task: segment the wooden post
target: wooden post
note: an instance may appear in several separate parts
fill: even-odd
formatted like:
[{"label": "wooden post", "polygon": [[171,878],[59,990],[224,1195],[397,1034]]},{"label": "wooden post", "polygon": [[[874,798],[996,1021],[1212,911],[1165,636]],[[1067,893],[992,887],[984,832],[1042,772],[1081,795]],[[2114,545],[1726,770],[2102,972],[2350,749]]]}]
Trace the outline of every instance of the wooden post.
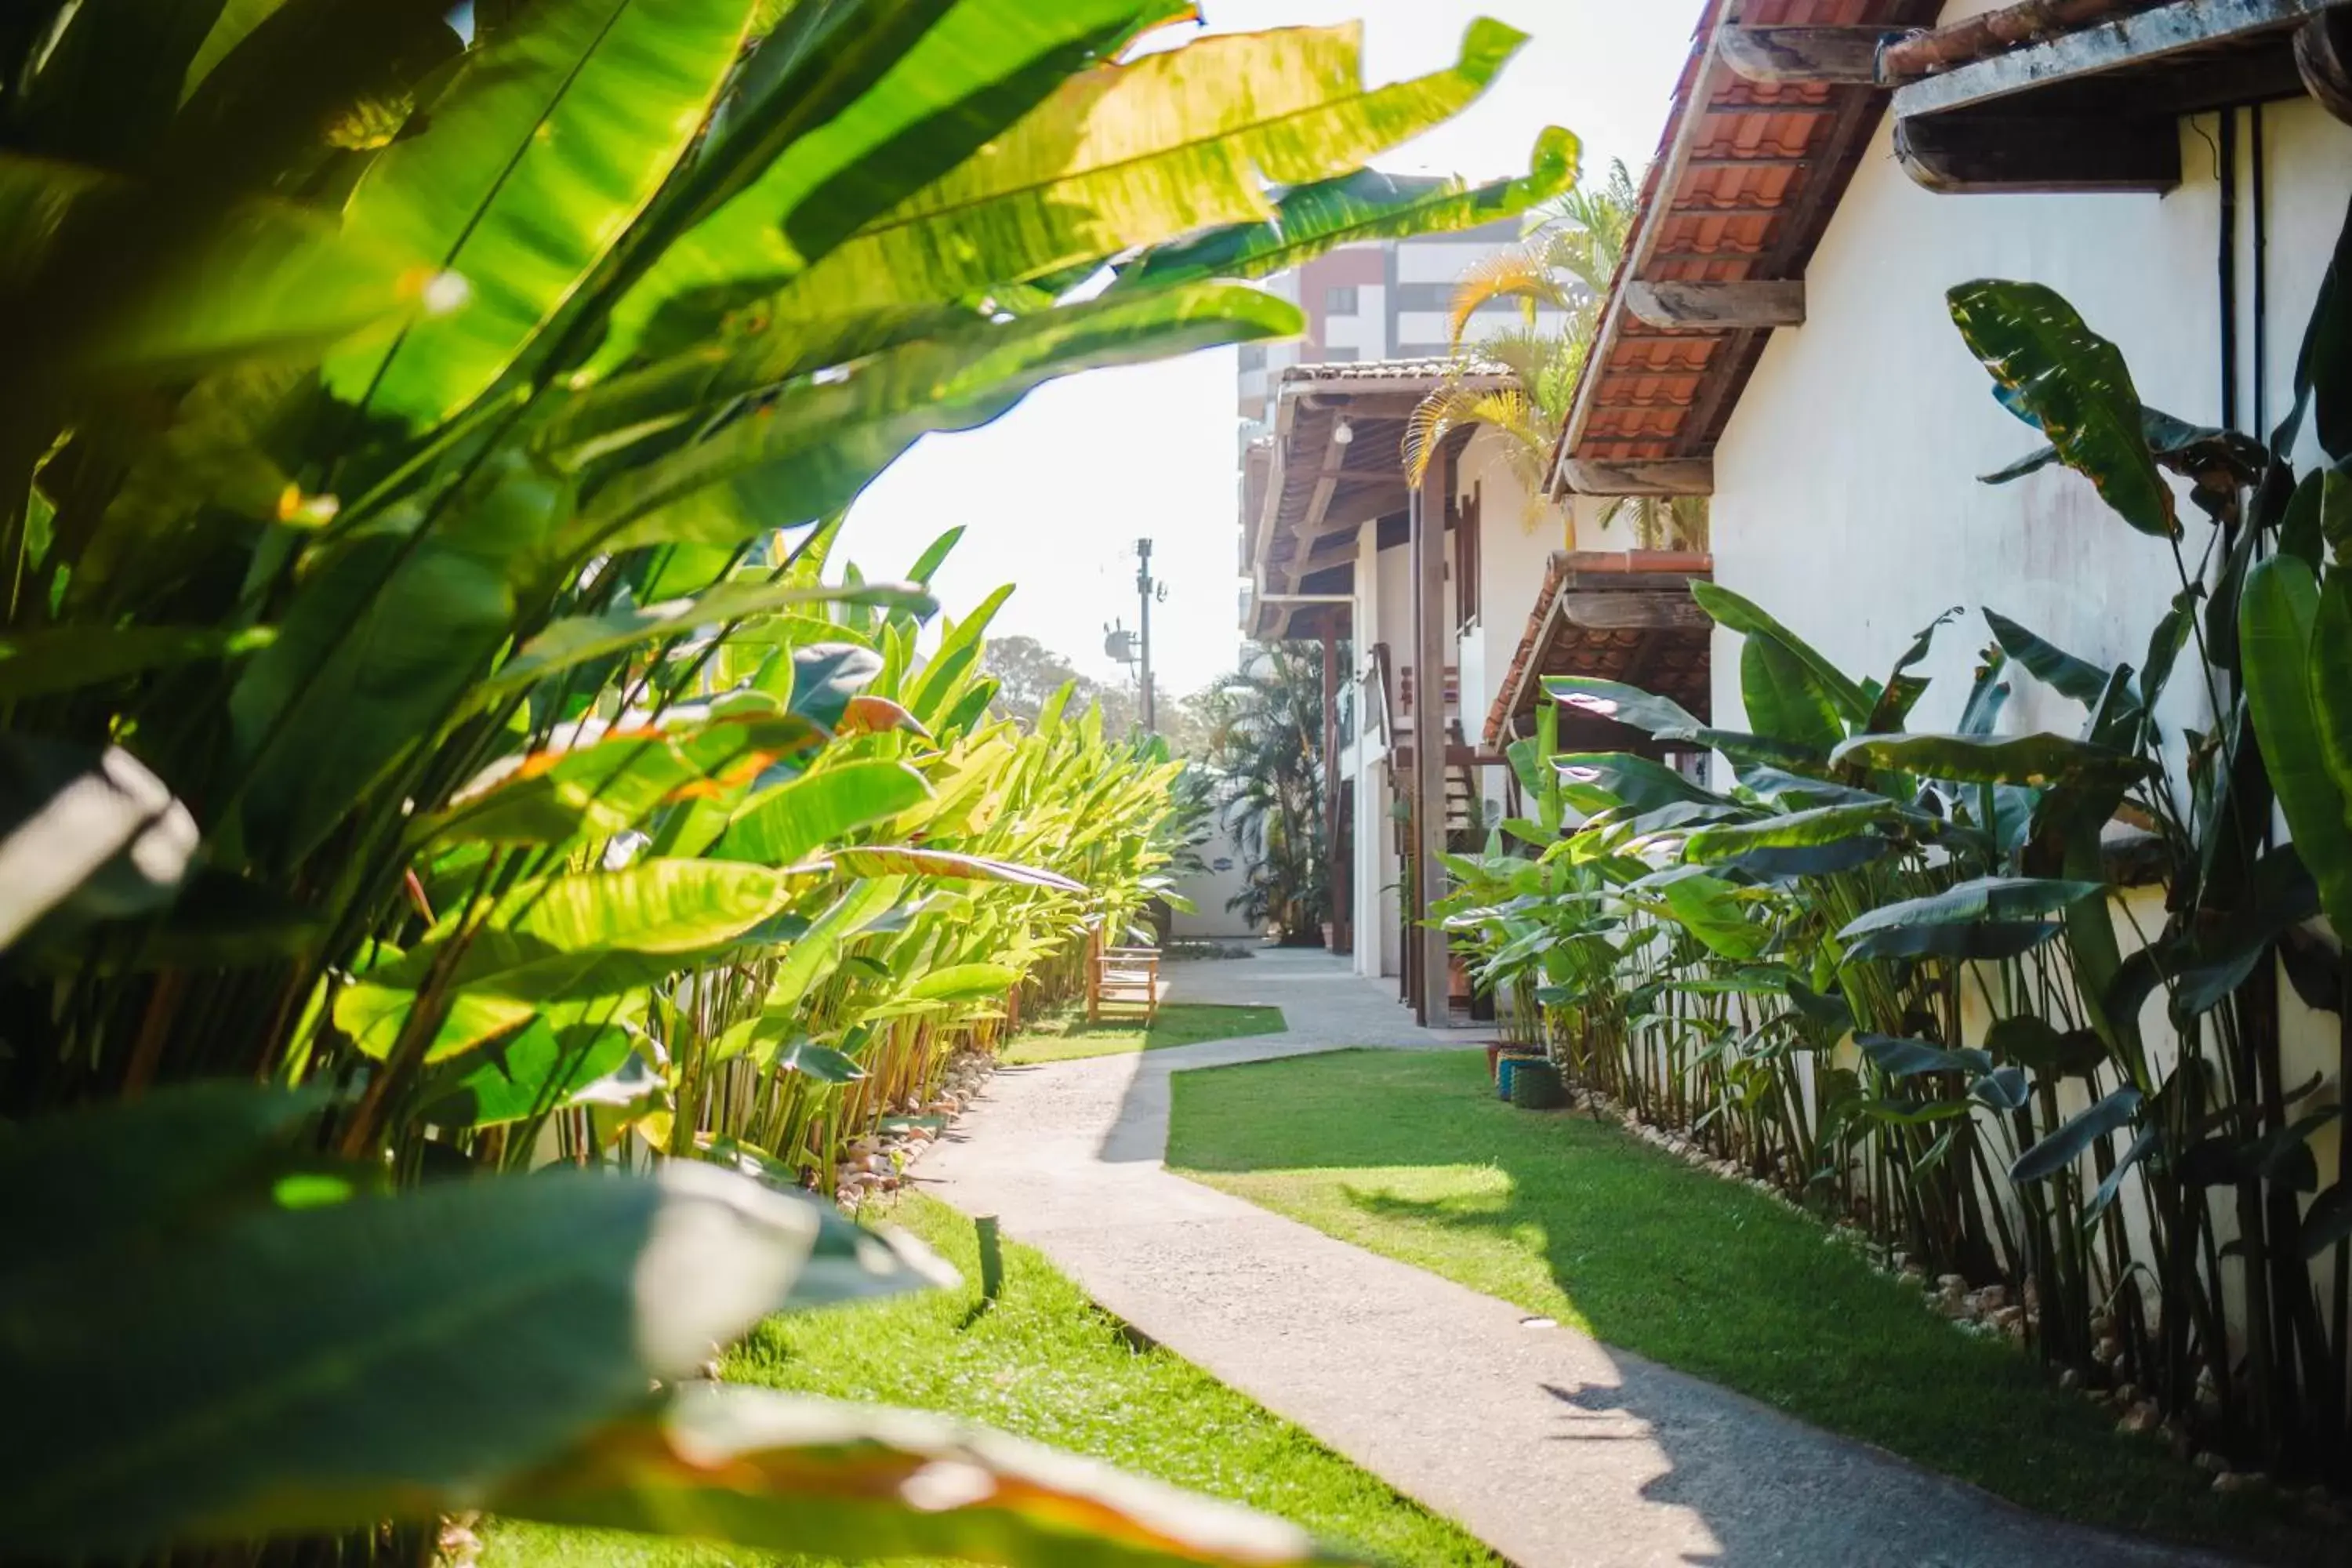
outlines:
[{"label": "wooden post", "polygon": [[982,1215],[974,1217],[981,1277],[982,1302],[992,1304],[1001,1297],[1003,1284],[1003,1262],[998,1215]]},{"label": "wooden post", "polygon": [[1445,611],[1446,503],[1451,489],[1449,457],[1442,447],[1432,454],[1411,503],[1415,664],[1413,866],[1412,918],[1418,931],[1416,1021],[1425,1026],[1445,1026],[1449,1022],[1450,991],[1448,945],[1441,933],[1426,929],[1431,907],[1444,896],[1444,869],[1437,858],[1446,841],[1444,685],[1450,618]]},{"label": "wooden post", "polygon": [[1341,879],[1339,865],[1339,795],[1340,784],[1338,748],[1338,675],[1335,639],[1327,616],[1321,633],[1323,723],[1322,727],[1323,796],[1321,803],[1325,846],[1328,916],[1327,951],[1337,952],[1339,946]]}]

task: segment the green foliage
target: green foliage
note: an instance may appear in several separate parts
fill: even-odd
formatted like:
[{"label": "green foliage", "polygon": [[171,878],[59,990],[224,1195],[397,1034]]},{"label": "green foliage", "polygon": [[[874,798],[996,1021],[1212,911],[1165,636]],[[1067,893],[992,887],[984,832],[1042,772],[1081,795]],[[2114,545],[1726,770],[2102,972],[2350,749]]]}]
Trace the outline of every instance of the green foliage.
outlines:
[{"label": "green foliage", "polygon": [[[1853,679],[1764,608],[1711,583],[1693,593],[1739,648],[1747,733],[1709,730],[1675,704],[1602,681],[1549,681],[1556,700],[1626,721],[1663,746],[1712,745],[1732,763],[1732,782],[1709,789],[1642,754],[1550,758],[1583,824],[1558,843],[1538,832],[1457,860],[1446,925],[1525,1038],[1538,1040],[1571,1077],[1772,1179],[1791,1194],[1839,1207],[1928,1268],[2034,1293],[2033,1341],[2044,1358],[2092,1380],[2112,1379],[2115,1345],[2146,1396],[2206,1442],[2308,1479],[2346,1479],[2348,1449],[2298,1435],[2347,1430],[2344,1351],[2322,1326],[2352,1311],[2352,1208],[2306,1146],[2336,1110],[2305,1105],[2281,1062],[2281,980],[2323,1012],[2343,1008],[2342,954],[2305,921],[2352,930],[2352,604],[2335,468],[2297,484],[2287,462],[2306,411],[2341,430],[2342,278],[2330,274],[2298,371],[2298,405],[2270,446],[2143,408],[2120,353],[2046,288],[1984,281],[1953,290],[1952,315],[2007,406],[2047,433],[2053,448],[1999,479],[2056,461],[2082,472],[2137,532],[2159,539],[2179,578],[2139,668],[2101,667],[1989,610],[1993,640],[1953,733],[1912,732],[1920,665],[1948,615],[1919,633],[1883,680]],[[2000,703],[2021,670],[2083,708],[2078,734],[2000,732]],[[2146,835],[2143,858],[2165,882],[2160,913],[2109,882],[2116,824]],[[2166,470],[2184,477],[2214,527],[2212,584],[2192,574]],[[2200,729],[2176,730],[2158,707],[2192,649]],[[2158,1000],[2173,1040],[2144,1039],[2142,1015]],[[2269,843],[2275,800],[2294,843]]]},{"label": "green foliage", "polygon": [[1038,1021],[1005,1042],[999,1059],[1009,1065],[1076,1059],[1200,1044],[1216,1040],[1278,1033],[1288,1027],[1282,1010],[1276,1006],[1163,1004],[1148,1027],[1136,1020],[1106,1019],[1087,1024],[1079,1009]]},{"label": "green foliage", "polygon": [[[1867,1442],[2047,1515],[2203,1543],[2235,1557],[2298,1564],[2328,1560],[2328,1530],[2278,1499],[2220,1496],[2155,1439],[2118,1434],[2113,1414],[2051,1384],[2032,1361],[1987,1336],[1958,1331],[1814,1216],[1700,1169],[1592,1117],[1527,1115],[1496,1101],[1477,1053],[1354,1051],[1182,1073],[1174,1078],[1169,1162],[1184,1173],[1357,1245],[1592,1334],[1607,1344],[1741,1393],[1805,1422]],[[1655,1438],[1679,1465],[1672,1426]]]},{"label": "green foliage", "polygon": [[[879,1301],[848,1321],[827,1314],[779,1315],[765,1321],[720,1361],[727,1385],[820,1400],[860,1401],[976,1423],[1277,1516],[1385,1563],[1424,1568],[1494,1568],[1496,1559],[1463,1531],[1417,1505],[1245,1397],[1166,1350],[1136,1347],[1127,1329],[1097,1310],[1078,1285],[1026,1246],[1003,1243],[1004,1287],[993,1305],[978,1311],[980,1268],[971,1219],[927,1197],[902,1196],[888,1208],[887,1222],[935,1248],[965,1276],[964,1287]],[[486,1562],[522,1568],[593,1568],[622,1562],[651,1568],[715,1568],[745,1553],[712,1545],[547,1527],[500,1518],[484,1527]],[[841,1568],[795,1554],[782,1559],[788,1568]],[[849,1561],[864,1568],[877,1560],[852,1551]]]},{"label": "green foliage", "polygon": [[1247,885],[1228,906],[1286,942],[1313,941],[1329,911],[1330,878],[1324,810],[1328,771],[1323,752],[1325,707],[1323,654],[1316,644],[1273,644],[1254,654],[1241,670],[1218,681],[1206,700],[1212,726],[1205,761],[1224,825],[1247,863]]},{"label": "green foliage", "polygon": [[[1123,1489],[986,1438],[837,1411],[648,1393],[799,1289],[840,1300],[896,1253],[810,1209],[851,1141],[934,1098],[953,1053],[992,1047],[1009,1011],[1069,995],[1088,935],[1132,921],[1190,832],[1164,748],[1107,734],[1097,711],[1000,721],[981,660],[993,602],[949,626],[924,589],[953,539],[927,551],[903,584],[868,578],[840,549],[843,510],[922,434],[984,424],[1055,375],[1296,331],[1299,314],[1197,251],[1155,273],[1151,247],[1268,221],[1301,188],[1334,189],[1478,96],[1520,38],[1482,21],[1450,68],[1368,89],[1349,29],[1223,36],[1130,55],[1129,43],[1186,10],[1165,0],[548,0],[477,6],[466,38],[424,0],[293,0],[164,8],[97,0],[0,33],[0,323],[13,357],[0,396],[0,1159],[65,1138],[97,1174],[79,1197],[46,1168],[30,1207],[188,1219],[107,1252],[34,1224],[11,1236],[0,1373],[60,1404],[59,1426],[15,1447],[0,1533],[47,1556],[176,1549],[252,1562],[273,1533],[373,1531],[404,1559],[415,1523],[488,1498],[522,1514],[732,1532],[748,1544],[950,1548],[1000,1560],[1218,1561],[1181,1510],[1147,1525]],[[896,1483],[953,1453],[1034,1501],[909,1510]],[[1559,179],[1557,140],[1528,180],[1362,217],[1391,228],[1484,220]],[[301,1156],[275,1188],[245,1181],[285,1154],[285,1123],[192,1086],[217,1079],[294,1097]],[[679,1481],[691,1455],[726,1450],[763,1479],[729,1506]],[[184,1135],[184,1167],[101,1153],[143,1128]],[[1268,1560],[1312,1557],[1311,1542],[1273,1530]]]}]

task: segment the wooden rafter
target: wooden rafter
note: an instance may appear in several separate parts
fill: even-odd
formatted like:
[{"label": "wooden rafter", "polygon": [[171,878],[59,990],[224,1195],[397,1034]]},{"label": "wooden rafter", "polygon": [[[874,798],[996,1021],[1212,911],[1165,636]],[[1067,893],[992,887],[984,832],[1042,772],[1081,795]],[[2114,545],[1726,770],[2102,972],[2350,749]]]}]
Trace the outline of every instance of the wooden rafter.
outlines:
[{"label": "wooden rafter", "polygon": [[2124,67],[2142,68],[2183,52],[2294,26],[2329,8],[2341,0],[2174,0],[2173,4],[2121,16],[1968,64],[1899,87],[1893,98],[1898,121],[1947,113],[2109,73]]},{"label": "wooden rafter", "polygon": [[1576,493],[1599,496],[1710,496],[1715,489],[1711,459],[1682,459],[1607,462],[1570,458],[1561,466],[1570,489]]},{"label": "wooden rafter", "polygon": [[1717,52],[1728,69],[1748,81],[1767,84],[1819,84],[1871,86],[1876,83],[1876,60],[1881,43],[1891,36],[1886,28],[1865,26],[1726,26],[1717,32]]},{"label": "wooden rafter", "polygon": [[1893,141],[1899,163],[1917,184],[1944,195],[2041,193],[2165,193],[2178,186],[2182,177],[2179,140],[2170,119],[2090,117],[2059,120],[2042,117],[1938,115],[1897,121]]},{"label": "wooden rafter", "polygon": [[1801,325],[1805,319],[1805,289],[1801,279],[1715,282],[1633,281],[1623,290],[1626,308],[1640,321],[1660,327],[1702,330],[1730,330]]}]

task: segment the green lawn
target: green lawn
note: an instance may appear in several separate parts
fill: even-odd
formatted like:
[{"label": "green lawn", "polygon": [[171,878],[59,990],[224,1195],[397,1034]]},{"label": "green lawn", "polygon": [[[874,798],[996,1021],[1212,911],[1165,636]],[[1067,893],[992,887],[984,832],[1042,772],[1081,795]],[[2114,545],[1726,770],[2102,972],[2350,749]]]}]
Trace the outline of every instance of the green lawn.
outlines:
[{"label": "green lawn", "polygon": [[[970,1322],[977,1287],[871,1306],[772,1319],[725,1360],[728,1379],[832,1396],[943,1411],[1287,1518],[1332,1539],[1351,1542],[1402,1568],[1503,1568],[1501,1562],[1455,1526],[1421,1508],[1290,1425],[1169,1352],[1134,1348],[1118,1326],[1033,1249],[1006,1244],[1004,1291],[996,1308]],[[744,1568],[773,1560],[740,1550],[495,1521],[485,1528],[484,1563],[491,1568]],[[946,1205],[918,1196],[903,1199],[888,1218],[920,1236],[976,1280],[976,1256],[970,1221]]]},{"label": "green lawn", "polygon": [[1148,1031],[1132,1020],[1087,1024],[1082,1010],[1043,1020],[1013,1039],[1000,1051],[999,1061],[1010,1066],[1066,1060],[1185,1046],[1220,1039],[1282,1032],[1286,1026],[1280,1008],[1273,1006],[1163,1004]]},{"label": "green lawn", "polygon": [[2341,1557],[2290,1521],[2284,1504],[2212,1495],[2207,1479],[2151,1440],[2117,1435],[2113,1415],[2051,1384],[2034,1363],[2005,1344],[1968,1335],[1921,1310],[1916,1292],[1879,1274],[1811,1218],[1580,1114],[1520,1111],[1494,1100],[1480,1053],[1348,1052],[1182,1073],[1175,1078],[1169,1163],[1184,1173],[1347,1240],[1589,1331],[1602,1341],[1738,1390],[1824,1427],[1854,1436],[2045,1512],[2305,1563]]}]

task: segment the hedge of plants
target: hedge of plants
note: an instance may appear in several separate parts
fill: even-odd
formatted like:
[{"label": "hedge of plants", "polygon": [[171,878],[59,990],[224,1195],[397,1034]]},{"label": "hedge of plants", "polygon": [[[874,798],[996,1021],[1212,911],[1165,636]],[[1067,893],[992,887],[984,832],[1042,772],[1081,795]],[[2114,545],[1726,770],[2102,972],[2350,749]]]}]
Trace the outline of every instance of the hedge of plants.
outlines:
[{"label": "hedge of plants", "polygon": [[1521,40],[1481,21],[1450,66],[1368,89],[1350,27],[1171,40],[1163,0],[35,0],[0,33],[0,1070],[1,1556],[219,1563],[418,1561],[443,1510],[707,1535],[784,1552],[1123,1563],[1312,1561],[1306,1537],[943,1423],[676,1381],[768,1311],[919,1287],[927,1263],[799,1193],[856,1133],[923,1099],[954,1048],[987,1037],[1023,992],[1070,984],[1076,941],[1133,912],[1175,846],[1166,756],[1059,710],[1025,733],[992,719],[978,615],[948,626],[923,588],[951,538],[892,583],[865,579],[842,548],[842,516],[864,485],[923,434],[983,424],[1051,376],[1298,331],[1294,307],[1238,283],[1351,240],[1507,218],[1574,179],[1574,139],[1548,132],[1524,179],[1402,188],[1363,165],[1474,100]]},{"label": "hedge of plants", "polygon": [[[1927,1274],[2005,1289],[1998,1321],[2113,1403],[2126,1422],[2289,1481],[2352,1483],[2352,1201],[2339,1135],[2347,1007],[2337,933],[2352,928],[2352,579],[2342,564],[2352,528],[2352,234],[2347,230],[2302,350],[2293,409],[2265,437],[2192,426],[2140,404],[2123,354],[2045,287],[1981,280],[1951,290],[1951,316],[2007,406],[2047,442],[1989,483],[2060,462],[2087,477],[2121,522],[2111,547],[2170,561],[2178,585],[2137,667],[2088,661],[1986,606],[1990,638],[1952,732],[1907,729],[1927,684],[1913,672],[1962,610],[1927,626],[1874,679],[1842,670],[1764,608],[1711,583],[1692,591],[1737,645],[1746,730],[1716,729],[1655,695],[1593,679],[1549,681],[1557,701],[1728,761],[1734,782],[1713,789],[1647,755],[1556,753],[1557,710],[1514,756],[1539,811],[1453,865],[1452,927],[1572,1077],[1803,1199],[1852,1217]],[[2001,732],[2003,701],[2032,680],[2081,706],[2077,734]],[[2290,466],[2309,431],[2323,457],[2308,473]]]}]

